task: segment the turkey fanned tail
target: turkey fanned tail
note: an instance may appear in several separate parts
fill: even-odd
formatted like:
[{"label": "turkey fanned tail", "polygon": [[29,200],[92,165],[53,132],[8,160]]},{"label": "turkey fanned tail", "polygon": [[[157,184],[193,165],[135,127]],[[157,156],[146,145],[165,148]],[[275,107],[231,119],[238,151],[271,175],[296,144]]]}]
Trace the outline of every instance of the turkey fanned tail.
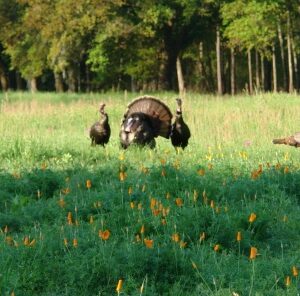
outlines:
[{"label": "turkey fanned tail", "polygon": [[125,149],[132,144],[136,144],[142,146],[148,145],[151,149],[155,147],[155,138],[159,136],[169,138],[171,125],[172,114],[167,106],[163,102],[153,97],[147,96],[143,96],[136,99],[129,104],[121,124],[120,136],[121,146]]}]

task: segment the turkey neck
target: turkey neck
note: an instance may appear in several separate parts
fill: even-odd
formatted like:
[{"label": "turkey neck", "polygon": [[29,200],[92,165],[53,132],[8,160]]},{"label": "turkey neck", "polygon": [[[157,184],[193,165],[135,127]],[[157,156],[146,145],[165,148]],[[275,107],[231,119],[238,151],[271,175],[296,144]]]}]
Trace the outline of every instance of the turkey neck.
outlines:
[{"label": "turkey neck", "polygon": [[100,119],[100,123],[103,124],[107,123],[108,121],[108,117],[107,113],[103,112],[100,112],[101,116]]}]

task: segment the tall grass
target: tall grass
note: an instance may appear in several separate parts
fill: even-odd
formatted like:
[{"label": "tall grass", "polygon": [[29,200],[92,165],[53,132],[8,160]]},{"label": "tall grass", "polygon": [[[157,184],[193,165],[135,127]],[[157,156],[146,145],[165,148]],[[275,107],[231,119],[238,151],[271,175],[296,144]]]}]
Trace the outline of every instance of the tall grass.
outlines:
[{"label": "tall grass", "polygon": [[[133,148],[124,151],[120,149],[118,136],[120,123],[127,104],[140,94],[117,93],[97,94],[8,93],[1,95],[0,130],[1,134],[0,149],[0,229],[0,287],[1,295],[72,295],[115,295],[118,280],[123,278],[122,295],[237,295],[297,295],[299,281],[294,271],[300,269],[299,201],[300,195],[299,150],[289,147],[272,145],[272,138],[293,134],[299,129],[300,98],[296,95],[270,94],[221,98],[188,93],[184,99],[184,116],[191,129],[192,137],[186,151],[176,154],[169,140],[158,138],[156,150]],[[87,128],[98,119],[97,111],[100,101],[106,102],[112,130],[111,140],[105,148],[91,147]],[[176,107],[173,93],[159,93],[154,95],[165,101],[173,111]],[[249,259],[250,247],[258,248],[258,255],[254,260]],[[99,233],[108,230],[110,235],[105,241]],[[250,213],[256,213],[256,221],[249,222]],[[241,241],[235,241],[238,230],[242,235]],[[285,282],[289,275],[291,283]],[[122,182],[120,173],[124,173]]]}]

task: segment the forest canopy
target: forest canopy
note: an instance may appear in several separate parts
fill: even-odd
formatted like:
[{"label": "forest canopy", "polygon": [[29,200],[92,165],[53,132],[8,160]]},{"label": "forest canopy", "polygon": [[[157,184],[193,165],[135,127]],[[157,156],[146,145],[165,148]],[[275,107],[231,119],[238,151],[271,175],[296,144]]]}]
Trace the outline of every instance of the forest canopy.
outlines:
[{"label": "forest canopy", "polygon": [[109,90],[149,91],[170,90],[182,92],[189,91],[218,94],[243,92],[252,93],[256,91],[280,91],[293,92],[299,90],[299,65],[300,35],[299,28],[300,3],[295,0],[235,0],[231,1],[197,0],[75,0],[0,0],[0,79],[2,91],[13,89],[82,92]]}]

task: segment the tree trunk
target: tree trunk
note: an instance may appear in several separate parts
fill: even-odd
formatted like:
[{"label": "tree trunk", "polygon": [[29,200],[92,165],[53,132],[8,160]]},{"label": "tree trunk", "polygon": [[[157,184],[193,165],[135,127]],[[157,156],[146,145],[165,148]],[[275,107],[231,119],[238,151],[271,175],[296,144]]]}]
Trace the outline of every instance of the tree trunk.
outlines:
[{"label": "tree trunk", "polygon": [[264,92],[266,87],[265,78],[265,68],[264,61],[264,57],[261,53],[260,57],[261,61],[261,87]]},{"label": "tree trunk", "polygon": [[216,48],[217,66],[217,91],[218,95],[222,95],[223,93],[222,77],[222,73],[221,56],[221,45],[220,34],[220,30],[219,25],[217,25],[216,30]]},{"label": "tree trunk", "polygon": [[179,55],[176,60],[177,80],[178,78],[178,87],[180,95],[183,95],[185,91],[184,79],[183,76],[181,63]]},{"label": "tree trunk", "polygon": [[295,87],[298,92],[299,89],[299,80],[298,67],[297,56],[294,40],[295,39],[291,38],[292,47],[293,59],[294,64],[295,80]]},{"label": "tree trunk", "polygon": [[287,78],[286,69],[285,60],[284,47],[282,33],[281,26],[279,22],[278,24],[278,37],[280,46],[281,60],[282,65],[283,79],[283,86],[285,91],[287,91]]},{"label": "tree trunk", "polygon": [[287,41],[288,57],[288,61],[289,79],[289,93],[292,93],[294,90],[293,77],[293,73],[292,56],[291,42],[290,23],[290,16],[288,11],[287,28]]},{"label": "tree trunk", "polygon": [[76,78],[74,69],[70,68],[68,70],[68,91],[71,92],[76,92]]},{"label": "tree trunk", "polygon": [[234,48],[232,48],[230,49],[231,59],[231,70],[230,74],[231,78],[230,81],[231,79],[231,94],[234,95],[236,90],[235,79],[235,55]]},{"label": "tree trunk", "polygon": [[32,92],[33,93],[37,91],[37,82],[36,78],[30,78],[32,79],[28,79],[27,82],[27,86],[28,90]]},{"label": "tree trunk", "polygon": [[273,92],[277,92],[277,75],[276,60],[275,47],[273,44],[272,49],[272,65],[273,81]]},{"label": "tree trunk", "polygon": [[56,73],[55,71],[54,75],[55,81],[55,88],[56,92],[58,92],[59,93],[64,91],[63,81],[62,74],[60,73]]},{"label": "tree trunk", "polygon": [[15,73],[16,79],[16,88],[18,91],[22,90],[22,79],[19,72],[16,71]]},{"label": "tree trunk", "polygon": [[2,92],[3,90],[4,92],[8,90],[8,79],[5,72],[5,68],[3,64],[0,61],[0,80]]},{"label": "tree trunk", "polygon": [[88,66],[86,64],[85,68],[86,66],[85,71],[85,79],[86,89],[85,87],[86,92],[89,92],[93,89],[91,89],[90,74],[90,70]]},{"label": "tree trunk", "polygon": [[253,93],[253,86],[252,69],[251,52],[251,51],[249,48],[247,52],[248,58],[248,68],[249,84],[249,94],[252,95]]},{"label": "tree trunk", "polygon": [[261,88],[260,83],[259,66],[259,55],[257,50],[255,50],[255,70],[256,84],[256,88],[258,92]]}]

